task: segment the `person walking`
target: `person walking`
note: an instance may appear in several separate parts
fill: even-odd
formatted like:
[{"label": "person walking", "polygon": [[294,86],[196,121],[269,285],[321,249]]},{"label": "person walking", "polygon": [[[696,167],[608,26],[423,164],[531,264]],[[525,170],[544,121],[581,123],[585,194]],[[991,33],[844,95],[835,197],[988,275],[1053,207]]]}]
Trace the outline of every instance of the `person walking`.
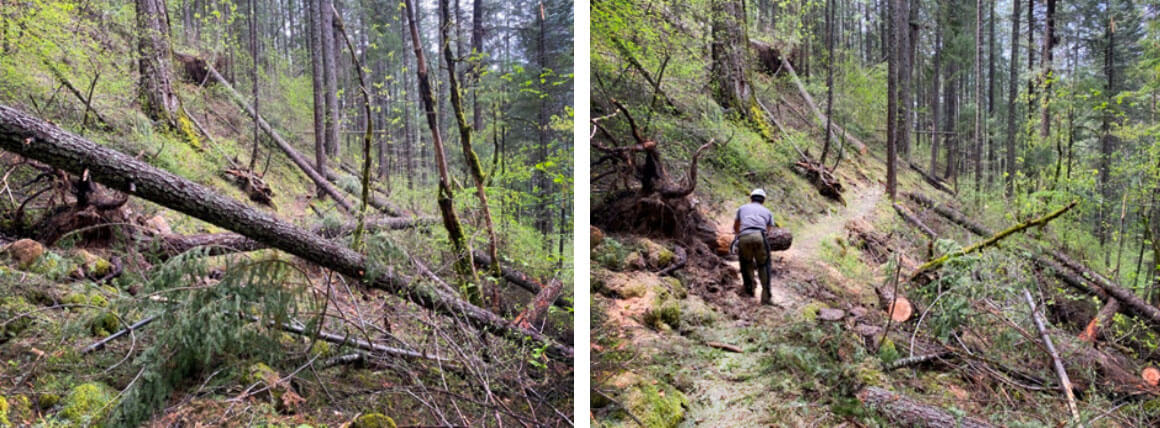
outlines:
[{"label": "person walking", "polygon": [[766,195],[763,189],[757,188],[750,193],[750,202],[738,208],[733,227],[738,245],[738,251],[743,282],[742,297],[752,297],[755,291],[754,272],[756,268],[762,287],[761,304],[769,304],[771,299],[770,280],[770,252],[767,242],[767,233],[772,232],[775,224],[771,211],[762,205],[766,199]]}]

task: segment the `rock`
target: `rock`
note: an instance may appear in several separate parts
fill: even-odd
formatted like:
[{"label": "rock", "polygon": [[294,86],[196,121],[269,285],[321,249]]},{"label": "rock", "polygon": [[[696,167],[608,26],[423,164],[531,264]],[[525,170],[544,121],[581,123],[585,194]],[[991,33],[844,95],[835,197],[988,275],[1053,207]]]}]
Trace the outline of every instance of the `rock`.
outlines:
[{"label": "rock", "polygon": [[110,404],[116,394],[110,387],[102,383],[91,382],[80,385],[72,389],[62,402],[63,407],[57,415],[80,426],[86,426],[100,421],[111,408]]},{"label": "rock", "polygon": [[852,329],[857,333],[862,336],[877,336],[882,332],[882,328],[873,325],[867,324],[858,324]]},{"label": "rock", "polygon": [[664,268],[673,262],[675,258],[675,254],[663,245],[657,243],[651,240],[643,239],[641,243],[647,255],[647,264],[655,268]]},{"label": "rock", "polygon": [[855,306],[850,310],[850,314],[852,318],[857,319],[862,317],[866,315],[868,311],[865,307],[859,306]]},{"label": "rock", "polygon": [[154,233],[163,236],[173,234],[172,230],[165,218],[160,215],[155,215],[145,221],[145,227]]},{"label": "rock", "polygon": [[82,249],[78,249],[72,254],[80,260],[81,260],[84,270],[88,277],[93,278],[100,278],[109,274],[112,270],[113,266],[109,261],[86,250]]},{"label": "rock", "polygon": [[672,428],[678,426],[684,419],[688,401],[685,394],[669,384],[659,381],[639,382],[627,391],[624,400],[625,406],[648,427]]},{"label": "rock", "polygon": [[821,320],[828,321],[838,321],[845,317],[845,312],[839,309],[825,308],[821,308],[818,312],[816,317]]},{"label": "rock", "polygon": [[597,227],[593,226],[590,226],[590,249],[595,247],[599,245],[603,242],[605,236],[603,231]]},{"label": "rock", "polygon": [[628,271],[629,270],[644,270],[646,267],[646,263],[644,259],[639,252],[633,251],[626,256],[622,265],[626,267]]},{"label": "rock", "polygon": [[381,413],[369,413],[358,417],[348,425],[351,428],[396,428],[396,424],[391,418],[386,416]]},{"label": "rock", "polygon": [[27,269],[44,254],[45,248],[37,241],[29,239],[21,239],[11,244],[8,248],[9,253],[17,262],[19,269]]}]

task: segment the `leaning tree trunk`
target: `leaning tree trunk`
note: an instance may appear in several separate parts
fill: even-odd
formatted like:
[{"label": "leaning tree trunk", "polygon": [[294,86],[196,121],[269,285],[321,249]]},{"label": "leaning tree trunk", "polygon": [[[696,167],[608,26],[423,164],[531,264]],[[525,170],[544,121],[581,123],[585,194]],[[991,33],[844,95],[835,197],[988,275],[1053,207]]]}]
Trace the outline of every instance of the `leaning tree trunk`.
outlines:
[{"label": "leaning tree trunk", "polygon": [[[449,0],[440,0],[439,4],[442,23],[440,31],[443,41],[443,53],[448,69],[448,81],[450,98],[460,135],[460,141],[466,162],[474,183],[489,241],[488,252],[491,259],[498,260],[498,240],[496,235],[485,187],[485,178],[480,161],[472,146],[473,126],[469,124],[465,116],[464,105],[459,79],[455,73],[457,60],[449,42],[449,31],[451,26]],[[492,309],[498,311],[501,306],[499,288],[500,284],[492,284],[487,291]],[[498,264],[492,264],[491,275],[498,281],[502,281],[502,274]]]},{"label": "leaning tree trunk", "polygon": [[255,241],[276,248],[347,276],[361,279],[369,286],[395,293],[423,307],[452,318],[463,319],[476,327],[522,343],[526,341],[547,346],[547,353],[551,358],[570,363],[574,352],[570,346],[558,344],[539,332],[517,327],[495,314],[434,288],[418,284],[391,269],[373,268],[364,256],[263,212],[251,208],[239,201],[224,197],[201,185],[158,169],[124,154],[91,142],[8,106],[0,105],[0,148],[50,165],[76,175],[87,173],[93,180],[116,190],[146,199],[158,204],[241,234]]},{"label": "leaning tree trunk", "polygon": [[173,89],[169,65],[171,53],[168,40],[169,34],[165,8],[162,0],[136,0],[138,36],[138,63],[139,81],[138,92],[142,110],[152,119],[175,129],[177,123],[179,101]]},{"label": "leaning tree trunk", "polygon": [[[419,95],[423,103],[426,117],[431,132],[436,165],[439,175],[439,183],[437,200],[453,250],[457,257],[456,270],[462,275],[472,275],[474,271],[469,252],[465,252],[466,244],[464,235],[460,222],[454,209],[453,196],[441,132],[438,123],[435,103],[426,61],[419,35],[414,4],[411,0],[405,0],[404,5],[410,29],[410,36],[416,59]],[[465,287],[465,293],[472,302],[479,302],[480,296],[477,288]]]}]

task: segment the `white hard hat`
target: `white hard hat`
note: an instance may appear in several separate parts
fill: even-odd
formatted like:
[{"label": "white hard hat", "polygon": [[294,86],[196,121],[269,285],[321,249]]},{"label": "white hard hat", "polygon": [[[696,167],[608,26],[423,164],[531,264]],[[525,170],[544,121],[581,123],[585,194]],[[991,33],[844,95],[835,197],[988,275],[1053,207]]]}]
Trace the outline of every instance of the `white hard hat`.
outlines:
[{"label": "white hard hat", "polygon": [[766,198],[766,194],[763,189],[759,188],[756,189],[755,189],[750,193],[750,197],[758,196],[762,198]]}]

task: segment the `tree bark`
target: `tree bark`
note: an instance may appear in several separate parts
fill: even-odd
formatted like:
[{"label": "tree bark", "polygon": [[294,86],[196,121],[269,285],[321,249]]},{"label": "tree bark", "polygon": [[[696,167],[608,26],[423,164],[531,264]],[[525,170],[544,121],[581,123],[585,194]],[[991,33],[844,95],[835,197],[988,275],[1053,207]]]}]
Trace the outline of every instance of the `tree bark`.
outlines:
[{"label": "tree bark", "polygon": [[[311,64],[313,96],[313,122],[316,164],[314,169],[320,174],[326,177],[327,169],[327,157],[326,144],[327,138],[325,122],[326,121],[325,74],[323,67],[321,23],[319,0],[305,0],[309,22]],[[323,190],[320,186],[319,193],[323,195]]]},{"label": "tree bark", "polygon": [[[418,31],[414,1],[404,0],[405,12],[410,25],[410,34],[417,65],[416,70],[419,94],[424,106],[428,125],[431,131],[436,165],[439,176],[439,187],[437,200],[454,253],[458,256],[456,264],[458,272],[462,275],[474,275],[474,270],[470,260],[470,254],[465,252],[466,246],[464,234],[454,208],[452,192],[441,132],[439,127],[437,113],[426,61]],[[467,288],[466,293],[470,301],[478,301],[481,297],[476,289]]]},{"label": "tree bark", "polygon": [[1011,48],[1011,61],[1009,72],[1007,114],[1006,153],[1006,173],[1005,182],[1006,194],[1009,199],[1014,193],[1014,181],[1016,173],[1016,153],[1015,146],[1016,124],[1016,103],[1018,75],[1018,42],[1020,15],[1021,9],[1019,0],[1013,0]]},{"label": "tree bark", "polygon": [[711,33],[712,83],[716,100],[722,106],[733,111],[741,117],[748,118],[751,105],[752,90],[748,73],[748,41],[745,11],[741,0],[713,0],[712,5]]},{"label": "tree bark", "polygon": [[249,208],[241,202],[221,196],[198,184],[155,168],[136,159],[78,137],[43,121],[6,106],[0,105],[0,148],[37,160],[77,175],[87,172],[93,180],[118,191],[143,198],[226,229],[237,231],[254,240],[297,256],[350,277],[362,279],[366,285],[395,293],[425,308],[453,318],[465,320],[476,327],[519,342],[526,340],[547,346],[547,355],[562,362],[572,362],[572,347],[558,344],[540,333],[515,326],[495,314],[431,287],[412,283],[410,279],[390,269],[367,276],[370,268],[365,257],[351,250],[334,244],[263,212]]},{"label": "tree bark", "polygon": [[334,8],[334,0],[319,0],[319,9],[321,41],[325,90],[325,109],[324,132],[326,139],[326,147],[329,157],[337,160],[340,155],[340,146],[338,130],[338,102],[337,93],[338,89],[337,56],[336,41],[333,22],[333,14],[329,12]]},{"label": "tree bark", "polygon": [[169,63],[171,55],[168,24],[164,0],[136,0],[136,9],[138,33],[138,63],[139,81],[138,92],[142,110],[152,119],[163,123],[174,130],[179,126],[177,122],[179,101],[172,85]]},{"label": "tree bark", "polygon": [[866,405],[876,409],[886,418],[899,426],[940,428],[945,427],[974,428],[989,428],[995,426],[984,421],[969,417],[959,417],[939,407],[928,405],[898,394],[876,387],[866,387],[856,394],[858,399]]},{"label": "tree bark", "polygon": [[[485,178],[480,161],[472,146],[473,128],[467,121],[464,110],[464,104],[458,78],[455,73],[457,60],[448,39],[451,25],[448,0],[439,0],[442,23],[441,28],[443,51],[445,61],[448,65],[448,82],[450,98],[460,135],[460,141],[469,172],[475,184],[476,192],[489,240],[488,252],[491,259],[498,260],[498,240],[494,227],[485,187]],[[492,309],[498,311],[501,306],[499,289],[501,284],[492,284],[487,291]],[[494,264],[490,274],[498,281],[503,279],[498,264]]]},{"label": "tree bark", "polygon": [[1041,75],[1039,79],[1043,90],[1043,95],[1041,103],[1041,120],[1040,135],[1041,139],[1046,139],[1050,134],[1050,93],[1053,76],[1052,66],[1053,56],[1053,51],[1056,41],[1056,37],[1054,33],[1055,19],[1056,0],[1046,0],[1046,11],[1043,44],[1043,54],[1041,55],[1042,67]]}]

